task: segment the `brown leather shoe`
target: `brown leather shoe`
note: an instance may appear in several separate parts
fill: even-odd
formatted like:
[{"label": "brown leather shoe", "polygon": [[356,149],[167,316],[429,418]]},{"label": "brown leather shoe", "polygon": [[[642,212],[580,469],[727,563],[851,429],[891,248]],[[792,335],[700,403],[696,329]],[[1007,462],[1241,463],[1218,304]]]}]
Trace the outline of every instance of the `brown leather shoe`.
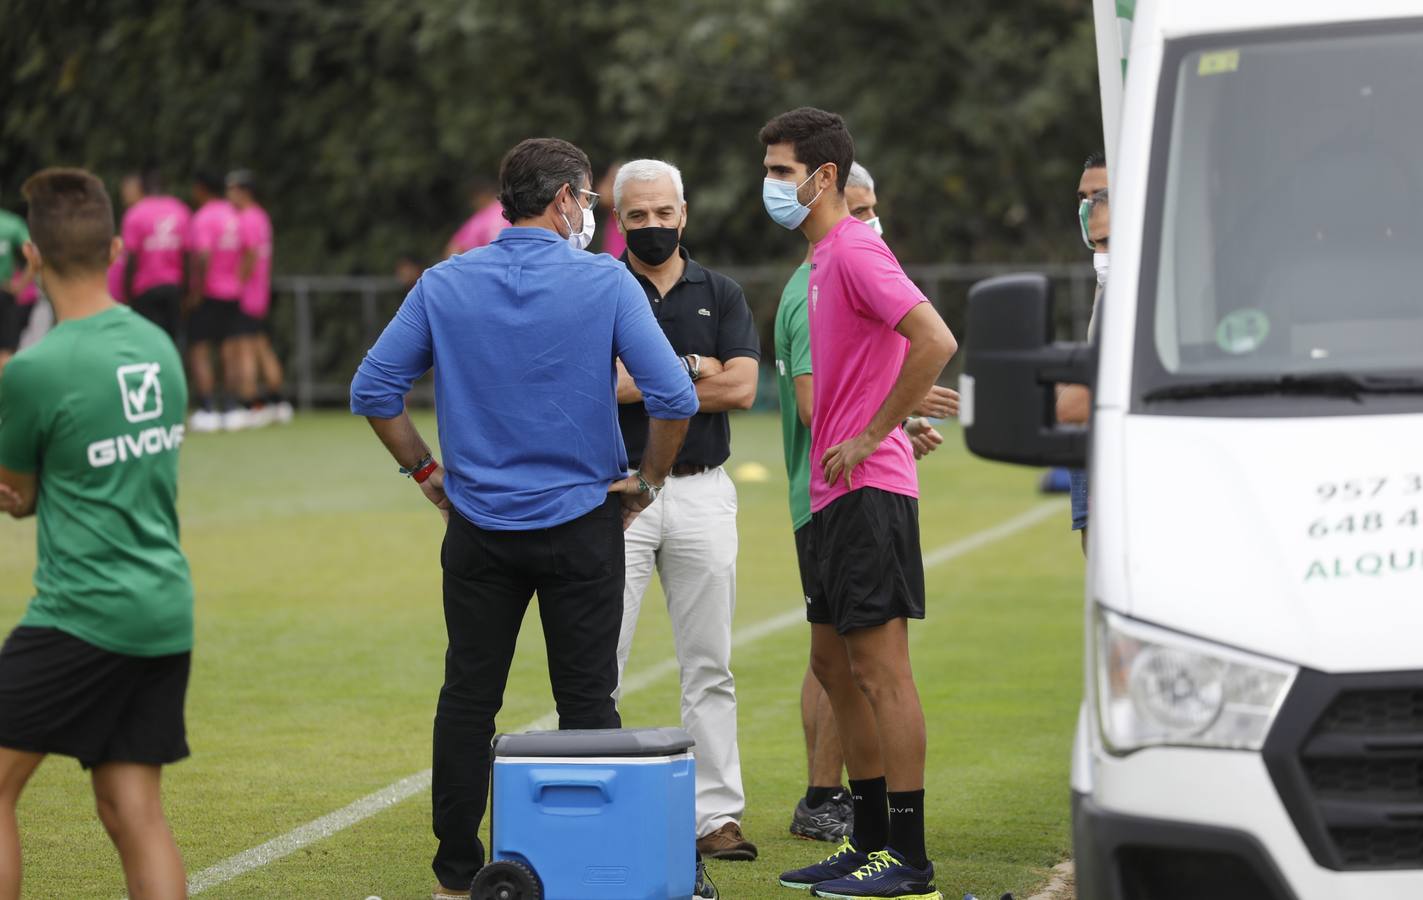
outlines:
[{"label": "brown leather shoe", "polygon": [[719,829],[697,840],[696,849],[703,857],[731,861],[751,861],[757,858],[757,847],[745,839],[737,822],[728,822]]}]

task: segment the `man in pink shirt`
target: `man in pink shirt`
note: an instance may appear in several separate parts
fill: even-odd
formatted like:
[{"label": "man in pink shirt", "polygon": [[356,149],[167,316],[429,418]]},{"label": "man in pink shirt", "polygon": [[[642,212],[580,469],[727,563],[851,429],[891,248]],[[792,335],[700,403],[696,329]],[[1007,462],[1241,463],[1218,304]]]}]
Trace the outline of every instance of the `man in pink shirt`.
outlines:
[{"label": "man in pink shirt", "polygon": [[181,322],[184,273],[184,247],[191,214],[186,204],[174,197],[162,194],[156,171],[147,170],[140,174],[129,174],[122,182],[121,191],[127,208],[123,217],[121,232],[124,245],[120,292],[113,295],[166,331],[176,343]]},{"label": "man in pink shirt", "polygon": [[498,198],[494,183],[486,178],[476,178],[471,193],[471,207],[476,211],[452,237],[446,248],[445,258],[490,244],[509,223],[503,215],[503,208]]},{"label": "man in pink shirt", "polygon": [[273,350],[270,339],[271,278],[273,245],[273,230],[269,216],[256,199],[256,178],[250,170],[240,169],[227,174],[227,198],[238,211],[241,250],[240,275],[242,279],[242,294],[239,306],[242,314],[240,329],[253,365],[251,373],[254,382],[244,385],[244,390],[257,398],[255,406],[248,409],[255,414],[256,424],[267,424],[273,421],[285,424],[291,420],[294,411],[283,393],[284,374],[281,364]]},{"label": "man in pink shirt", "polygon": [[782,874],[780,884],[834,897],[939,898],[924,838],[924,772],[926,748],[924,717],[910,667],[907,620],[924,618],[924,576],[918,529],[918,487],[913,448],[900,426],[929,391],[957,347],[952,334],[873,229],[850,214],[844,194],[854,158],[854,144],[841,116],[803,107],[773,118],[759,133],[765,147],[763,201],[769,215],[786,229],[799,229],[814,246],[808,289],[808,318],[813,371],[810,469],[810,556],[818,571],[822,597],[807,597],[807,616],[812,624],[812,669],[830,697],[843,748],[854,806],[853,834],[826,861]]},{"label": "man in pink shirt", "polygon": [[[238,211],[222,197],[224,189],[221,179],[206,172],[196,176],[191,194],[197,210],[190,221],[187,238],[190,266],[188,298],[189,318],[189,358],[196,409],[190,423],[191,431],[235,430],[246,426],[249,417],[236,403],[251,398],[244,396],[243,385],[249,381],[250,359],[241,337],[240,301],[242,290],[240,275],[241,248]],[[214,407],[215,383],[210,355],[215,343],[220,349],[228,398],[227,410],[220,415]]]}]

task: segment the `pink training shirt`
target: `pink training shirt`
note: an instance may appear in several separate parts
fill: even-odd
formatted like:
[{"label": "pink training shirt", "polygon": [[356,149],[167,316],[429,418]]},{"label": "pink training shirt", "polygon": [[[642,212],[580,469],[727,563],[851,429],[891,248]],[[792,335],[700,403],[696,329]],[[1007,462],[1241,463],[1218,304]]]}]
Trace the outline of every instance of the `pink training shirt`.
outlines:
[{"label": "pink training shirt", "polygon": [[207,298],[235,301],[240,299],[242,288],[239,276],[240,243],[238,211],[227,200],[213,199],[205,203],[191,218],[188,234],[188,248],[191,252],[208,253],[207,271],[202,293]]},{"label": "pink training shirt", "polygon": [[250,251],[255,251],[255,258],[251,274],[243,284],[240,309],[247,316],[258,319],[265,318],[270,308],[273,231],[269,216],[260,206],[254,204],[239,211],[239,239],[243,256]]},{"label": "pink training shirt", "polygon": [[181,285],[184,277],[184,246],[191,216],[189,209],[182,201],[170,196],[149,196],[141,199],[125,212],[121,232],[126,252],[137,260],[132,285],[135,298],[155,287]]},{"label": "pink training shirt", "polygon": [[[828,449],[861,433],[881,408],[900,372],[910,343],[894,329],[909,311],[927,299],[903,271],[893,253],[871,227],[847,215],[815,246],[810,277],[808,309],[812,365],[814,371],[810,493],[812,512],[817,512],[848,492],[842,477],[833,487],[826,484],[821,460]],[[911,443],[901,428],[896,428],[852,474],[853,489],[869,487],[918,498],[918,481]]]},{"label": "pink training shirt", "polygon": [[497,200],[485,206],[468,219],[454,235],[451,239],[455,253],[461,253],[490,244],[504,228],[509,227],[510,223],[504,218],[501,204]]}]

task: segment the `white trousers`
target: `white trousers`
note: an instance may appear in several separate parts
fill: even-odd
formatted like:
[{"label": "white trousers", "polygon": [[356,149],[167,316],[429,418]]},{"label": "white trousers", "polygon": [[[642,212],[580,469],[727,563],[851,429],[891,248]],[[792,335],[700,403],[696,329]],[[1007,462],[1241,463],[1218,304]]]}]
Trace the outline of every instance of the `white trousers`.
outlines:
[{"label": "white trousers", "polygon": [[735,688],[730,663],[738,538],[736,528],[737,495],[732,480],[719,466],[702,474],[669,478],[657,500],[637,518],[625,534],[626,579],[623,620],[617,653],[620,691],[642,601],[655,567],[660,576],[673,629],[676,654],[681,669],[681,724],[695,739],[697,836],[702,837],[743,816],[745,801],[738,749]]}]

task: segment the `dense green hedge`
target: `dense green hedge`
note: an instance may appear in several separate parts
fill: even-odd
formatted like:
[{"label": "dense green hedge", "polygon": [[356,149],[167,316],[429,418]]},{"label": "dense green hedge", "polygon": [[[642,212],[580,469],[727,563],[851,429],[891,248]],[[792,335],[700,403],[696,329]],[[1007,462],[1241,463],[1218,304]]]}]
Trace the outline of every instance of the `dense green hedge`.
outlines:
[{"label": "dense green hedge", "polygon": [[790,106],[812,103],[844,113],[878,182],[890,242],[908,262],[1077,258],[1071,190],[1082,156],[1100,142],[1090,8],[1086,0],[677,0],[660,4],[518,0],[0,0],[0,65],[5,89],[0,115],[0,204],[14,206],[17,181],[41,165],[61,163],[90,166],[115,184],[124,169],[154,160],[178,186],[197,167],[251,166],[264,176],[277,229],[279,272],[385,273],[403,247],[433,256],[465,213],[464,182],[474,173],[493,173],[504,150],[523,137],[554,134],[577,142],[600,164],[615,157],[661,155],[684,168],[693,213],[687,242],[704,258],[745,262],[796,257],[798,240],[773,226],[760,209],[761,151],[755,134],[766,118]]}]

